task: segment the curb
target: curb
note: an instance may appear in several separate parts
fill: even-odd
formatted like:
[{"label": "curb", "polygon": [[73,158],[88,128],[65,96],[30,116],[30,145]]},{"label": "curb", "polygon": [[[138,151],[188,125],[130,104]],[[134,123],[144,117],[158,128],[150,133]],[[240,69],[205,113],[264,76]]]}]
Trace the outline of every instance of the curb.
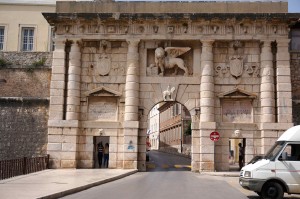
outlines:
[{"label": "curb", "polygon": [[100,181],[85,185],[78,187],[63,191],[56,193],[41,197],[37,198],[38,199],[54,199],[62,197],[79,192],[80,192],[93,187],[96,186],[110,182],[123,178],[136,173],[138,172],[138,170],[134,170],[134,171],[129,172],[121,175],[106,179]]},{"label": "curb", "polygon": [[225,172],[227,173],[223,172],[201,172],[200,174],[208,175],[212,176],[216,176],[231,177],[239,177],[240,175],[239,173],[235,173]]}]

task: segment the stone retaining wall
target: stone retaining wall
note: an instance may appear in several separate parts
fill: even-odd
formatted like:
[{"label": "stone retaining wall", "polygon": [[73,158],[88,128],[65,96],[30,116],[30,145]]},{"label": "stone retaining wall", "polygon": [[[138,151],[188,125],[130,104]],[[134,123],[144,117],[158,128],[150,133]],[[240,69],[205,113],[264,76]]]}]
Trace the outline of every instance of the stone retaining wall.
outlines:
[{"label": "stone retaining wall", "polygon": [[300,111],[300,52],[292,52],[291,55],[291,72],[292,90],[293,108],[293,121],[295,125],[299,125],[300,123],[300,115],[298,114]]},{"label": "stone retaining wall", "polygon": [[43,66],[44,67],[51,67],[52,57],[52,52],[0,52],[0,59],[5,61],[6,62],[5,66],[0,66],[2,68],[12,68],[10,67],[17,68],[22,68],[39,67]]},{"label": "stone retaining wall", "polygon": [[26,52],[0,52],[1,63],[6,65],[0,65],[0,160],[7,159],[12,159],[22,157],[29,157],[39,155],[47,154],[47,133],[48,129],[47,125],[48,119],[50,89],[51,69],[51,65],[52,53],[44,52],[36,52],[32,53]]},{"label": "stone retaining wall", "polygon": [[23,157],[31,157],[37,155],[41,155],[46,154],[47,138],[47,132],[48,110],[49,103],[47,99],[43,99],[15,98],[0,98],[0,160],[9,159],[13,159]]}]

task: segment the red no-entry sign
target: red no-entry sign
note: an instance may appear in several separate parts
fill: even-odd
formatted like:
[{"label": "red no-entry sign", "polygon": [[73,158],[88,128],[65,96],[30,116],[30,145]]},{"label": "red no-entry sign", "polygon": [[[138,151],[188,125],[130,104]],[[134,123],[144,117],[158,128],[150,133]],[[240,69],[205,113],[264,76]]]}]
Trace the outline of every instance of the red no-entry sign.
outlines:
[{"label": "red no-entry sign", "polygon": [[219,140],[220,136],[221,135],[217,132],[212,132],[210,135],[210,139],[215,142]]}]

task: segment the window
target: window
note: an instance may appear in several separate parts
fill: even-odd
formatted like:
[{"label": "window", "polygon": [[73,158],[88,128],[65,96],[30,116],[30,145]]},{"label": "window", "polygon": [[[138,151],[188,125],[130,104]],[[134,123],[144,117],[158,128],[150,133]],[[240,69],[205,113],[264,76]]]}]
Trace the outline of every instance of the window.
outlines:
[{"label": "window", "polygon": [[287,159],[286,161],[300,161],[300,144],[288,144],[285,148],[283,152],[284,153],[286,153]]},{"label": "window", "polygon": [[22,39],[21,44],[22,42],[21,51],[33,51],[34,49],[34,28],[30,27],[23,27],[22,30]]},{"label": "window", "polygon": [[4,50],[4,46],[5,32],[5,27],[4,26],[0,26],[0,51]]}]

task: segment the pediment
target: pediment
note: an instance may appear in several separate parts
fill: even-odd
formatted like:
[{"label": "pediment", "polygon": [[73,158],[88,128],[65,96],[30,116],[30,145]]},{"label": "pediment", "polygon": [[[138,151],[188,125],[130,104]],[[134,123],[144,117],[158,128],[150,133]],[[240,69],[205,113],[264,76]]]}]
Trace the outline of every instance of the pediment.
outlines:
[{"label": "pediment", "polygon": [[116,97],[120,97],[121,95],[121,93],[117,91],[113,90],[103,86],[100,86],[100,87],[93,89],[84,93],[86,97],[87,96],[108,96],[112,97],[112,96]]},{"label": "pediment", "polygon": [[222,93],[217,96],[220,98],[248,98],[253,99],[257,97],[257,95],[244,90],[239,88],[235,88],[235,89]]}]

